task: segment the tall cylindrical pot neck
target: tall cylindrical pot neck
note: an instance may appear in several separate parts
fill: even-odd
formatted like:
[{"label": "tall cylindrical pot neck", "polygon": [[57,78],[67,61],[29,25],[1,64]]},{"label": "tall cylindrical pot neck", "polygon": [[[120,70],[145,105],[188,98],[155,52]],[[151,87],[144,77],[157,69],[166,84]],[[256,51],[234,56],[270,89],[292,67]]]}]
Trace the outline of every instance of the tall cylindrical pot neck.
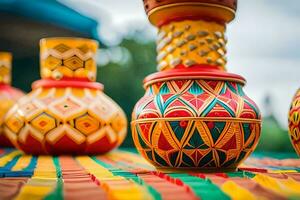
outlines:
[{"label": "tall cylindrical pot neck", "polygon": [[95,81],[96,77],[97,69],[95,57],[97,51],[98,45],[98,41],[82,38],[45,38],[40,41],[40,69],[42,79],[52,79],[56,80],[71,79],[82,79],[88,81]]},{"label": "tall cylindrical pot neck", "polygon": [[11,83],[11,74],[12,58],[12,54],[8,52],[0,52],[0,85],[10,85]]}]

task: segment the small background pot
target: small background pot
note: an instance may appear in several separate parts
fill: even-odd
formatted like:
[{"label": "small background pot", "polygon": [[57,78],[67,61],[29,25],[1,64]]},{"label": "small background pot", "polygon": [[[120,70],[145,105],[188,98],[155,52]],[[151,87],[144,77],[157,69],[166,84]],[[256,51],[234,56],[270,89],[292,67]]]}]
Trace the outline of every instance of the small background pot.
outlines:
[{"label": "small background pot", "polygon": [[8,138],[6,133],[3,128],[4,118],[9,109],[13,106],[18,99],[24,95],[22,91],[11,86],[11,69],[12,57],[11,53],[7,52],[0,52],[0,146],[5,147],[13,147],[13,145]]},{"label": "small background pot", "polygon": [[289,128],[289,132],[292,144],[299,157],[300,155],[300,89],[298,89],[298,90],[292,101],[291,107],[290,108],[288,122]]}]

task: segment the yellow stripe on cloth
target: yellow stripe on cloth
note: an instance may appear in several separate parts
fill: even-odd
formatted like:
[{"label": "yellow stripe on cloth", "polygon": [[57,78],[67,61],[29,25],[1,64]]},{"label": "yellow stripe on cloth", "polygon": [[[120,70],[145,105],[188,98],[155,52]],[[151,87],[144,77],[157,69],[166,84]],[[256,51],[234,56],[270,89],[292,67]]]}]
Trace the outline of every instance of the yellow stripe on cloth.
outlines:
[{"label": "yellow stripe on cloth", "polygon": [[98,164],[93,160],[90,157],[86,156],[78,156],[80,157],[76,157],[77,161],[83,166],[84,166],[87,171],[94,175],[97,179],[101,181],[101,180],[105,180],[107,178],[113,178],[114,176],[110,171]]},{"label": "yellow stripe on cloth", "polygon": [[18,156],[22,154],[22,152],[18,150],[15,150],[7,154],[0,158],[0,167],[4,167],[6,164],[12,160],[17,156]]},{"label": "yellow stripe on cloth", "polygon": [[39,156],[37,161],[37,165],[35,170],[34,171],[33,177],[36,178],[55,178],[57,177],[55,165],[54,166],[53,158],[49,156]]},{"label": "yellow stripe on cloth", "polygon": [[100,183],[100,187],[101,187],[108,193],[109,199],[116,200],[127,200],[125,199],[132,200],[151,200],[153,199],[151,195],[149,193],[146,188],[138,184],[131,180],[127,180],[127,179],[121,176],[116,176],[107,169],[94,161],[93,159],[87,156],[78,156],[80,157],[76,157],[77,161],[83,166],[84,166],[87,171],[96,177],[96,178]]},{"label": "yellow stripe on cloth", "polygon": [[239,186],[235,183],[232,181],[226,181],[221,187],[222,191],[224,192],[232,198],[230,199],[237,200],[243,200],[247,199],[248,200],[253,200],[258,199],[260,198],[257,198],[247,190]]},{"label": "yellow stripe on cloth", "polygon": [[268,170],[269,173],[297,173],[297,170]]},{"label": "yellow stripe on cloth", "polygon": [[32,157],[33,156],[27,155],[22,155],[18,160],[17,162],[11,170],[14,171],[20,171],[26,168],[30,164]]},{"label": "yellow stripe on cloth", "polygon": [[300,197],[300,183],[297,182],[291,178],[285,179],[276,179],[262,174],[258,174],[252,179],[255,181],[260,184],[260,185],[273,191],[282,195],[290,197],[291,196],[296,196]]},{"label": "yellow stripe on cloth", "polygon": [[37,186],[25,185],[21,190],[19,195],[17,196],[15,200],[41,200],[48,194],[52,191],[52,188],[51,188],[47,186]]},{"label": "yellow stripe on cloth", "polygon": [[18,195],[15,199],[18,200],[39,200],[43,199],[55,189],[57,184],[57,180],[56,169],[53,160],[53,158],[49,156],[39,156],[37,160],[36,169],[35,167],[34,173],[31,179],[29,179],[27,183],[23,186]]}]

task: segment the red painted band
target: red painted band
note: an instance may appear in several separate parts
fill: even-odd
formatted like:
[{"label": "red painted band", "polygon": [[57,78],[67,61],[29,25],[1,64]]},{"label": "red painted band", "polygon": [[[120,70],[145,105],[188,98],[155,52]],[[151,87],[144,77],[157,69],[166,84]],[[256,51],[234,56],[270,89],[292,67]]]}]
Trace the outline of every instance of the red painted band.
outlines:
[{"label": "red painted band", "polygon": [[[62,77],[62,78],[58,80],[60,81],[76,81],[89,82],[93,82],[90,80],[86,77],[81,77],[83,78],[77,77]],[[50,80],[57,81],[57,80],[52,78],[48,78],[44,80]]]},{"label": "red painted band", "polygon": [[51,87],[58,88],[74,87],[75,88],[87,88],[99,90],[103,90],[104,88],[103,84],[96,82],[79,81],[63,80],[54,80],[46,79],[43,79],[33,82],[32,87],[32,89],[35,89],[40,87],[49,88]]},{"label": "red painted band", "polygon": [[180,79],[197,79],[216,80],[216,79],[220,80],[224,79],[225,80],[231,80],[234,82],[239,82],[244,85],[246,81],[242,76],[234,74],[219,70],[218,71],[219,67],[215,66],[205,65],[194,65],[194,66],[186,68],[180,68],[163,71],[154,73],[147,76],[144,80],[144,84],[145,86],[149,84],[149,82],[153,82],[152,83],[160,81],[163,79],[164,81],[171,80],[175,78]]},{"label": "red painted band", "polygon": [[[187,69],[191,68],[193,72],[195,70],[208,71],[224,71],[223,69],[225,68],[216,65],[200,64],[196,64],[187,68],[185,65],[181,64],[178,65],[174,67],[176,68],[173,69]],[[189,71],[191,71],[190,69]]]}]

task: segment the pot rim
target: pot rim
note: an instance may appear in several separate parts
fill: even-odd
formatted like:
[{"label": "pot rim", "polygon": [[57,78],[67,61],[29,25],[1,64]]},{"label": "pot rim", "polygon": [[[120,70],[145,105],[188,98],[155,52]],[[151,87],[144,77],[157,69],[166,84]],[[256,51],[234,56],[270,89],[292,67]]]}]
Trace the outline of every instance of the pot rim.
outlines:
[{"label": "pot rim", "polygon": [[96,82],[81,81],[71,80],[58,80],[44,79],[40,79],[42,80],[38,80],[32,83],[32,89],[35,89],[40,87],[47,88],[52,88],[50,87],[59,88],[64,88],[68,87],[79,88],[86,88],[99,90],[103,91],[104,87],[103,84]]},{"label": "pot rim", "polygon": [[147,76],[143,81],[145,90],[149,85],[159,82],[163,81],[176,80],[182,80],[189,79],[196,80],[194,79],[214,80],[227,81],[236,82],[242,84],[243,86],[246,84],[246,80],[242,76],[224,71],[222,71],[218,70],[216,66],[206,65],[197,65],[192,67],[186,68],[180,68],[163,71],[153,73]]},{"label": "pot rim", "polygon": [[55,41],[54,42],[60,41],[67,42],[65,41],[70,42],[70,41],[72,42],[77,41],[75,42],[79,41],[93,43],[98,46],[99,44],[99,42],[97,40],[89,38],[80,37],[64,36],[66,37],[61,36],[63,37],[49,37],[41,38],[40,41],[40,45],[44,44],[43,43]]}]

